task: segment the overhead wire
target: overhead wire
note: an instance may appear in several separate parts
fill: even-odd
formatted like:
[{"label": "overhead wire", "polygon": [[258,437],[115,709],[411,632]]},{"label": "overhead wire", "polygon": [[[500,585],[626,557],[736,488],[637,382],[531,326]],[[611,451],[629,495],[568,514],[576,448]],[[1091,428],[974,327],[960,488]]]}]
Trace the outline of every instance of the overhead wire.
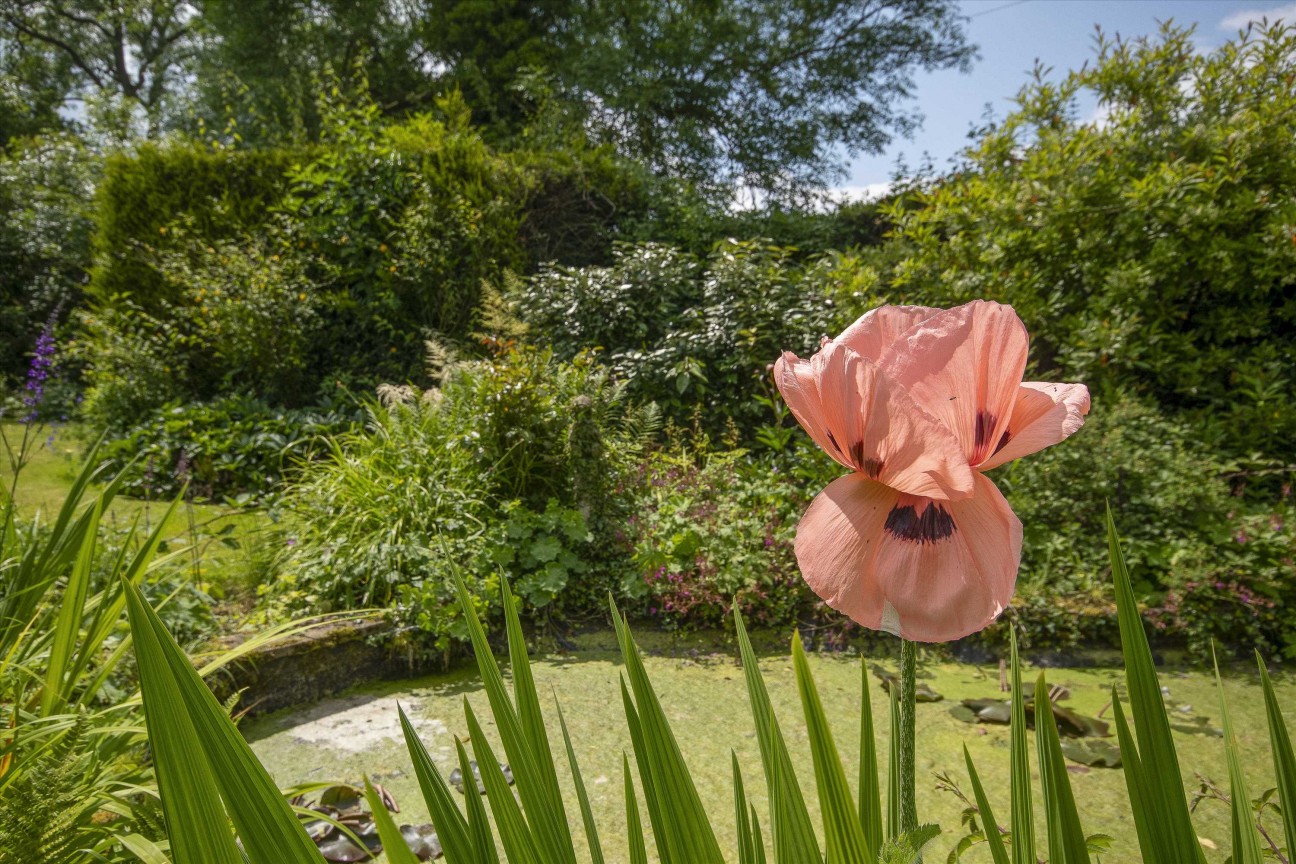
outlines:
[{"label": "overhead wire", "polygon": [[1013,1],[995,7],[968,15],[967,18],[976,18],[996,12],[1008,9],[1031,1],[1029,0],[1011,0]]}]

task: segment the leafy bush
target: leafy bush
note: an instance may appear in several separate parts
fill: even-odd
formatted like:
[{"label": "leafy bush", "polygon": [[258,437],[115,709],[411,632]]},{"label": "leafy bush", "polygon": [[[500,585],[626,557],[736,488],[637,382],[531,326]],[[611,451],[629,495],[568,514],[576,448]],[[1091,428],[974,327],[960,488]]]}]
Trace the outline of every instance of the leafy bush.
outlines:
[{"label": "leafy bush", "polygon": [[396,603],[398,615],[425,635],[419,647],[445,654],[466,637],[462,615],[454,602],[453,575],[462,572],[489,616],[499,613],[494,601],[501,573],[518,582],[529,608],[567,617],[602,605],[630,552],[627,539],[616,534],[626,515],[625,479],[653,425],[653,413],[627,407],[624,392],[587,356],[559,363],[547,350],[500,344],[487,360],[454,363],[444,370],[442,387],[424,394],[409,388],[384,388],[388,406],[373,409],[369,428],[336,441],[331,460],[310,466],[286,503],[300,529],[292,560],[278,588],[278,602],[293,607],[351,608]]},{"label": "leafy bush", "polygon": [[1272,514],[1255,514],[1237,519],[1232,535],[1211,552],[1213,568],[1170,589],[1161,604],[1150,610],[1152,622],[1159,630],[1185,638],[1190,653],[1198,662],[1208,662],[1217,643],[1248,657],[1252,649],[1296,658],[1296,621],[1293,617],[1293,599],[1296,595],[1296,532],[1291,524],[1287,501]]},{"label": "leafy bush", "polygon": [[747,429],[761,411],[752,396],[769,391],[766,367],[784,348],[801,352],[815,346],[835,320],[834,297],[858,288],[853,258],[832,256],[799,263],[790,249],[729,240],[719,245],[707,259],[667,246],[649,244],[617,246],[611,266],[580,268],[546,267],[513,295],[521,315],[564,358],[595,347],[603,350],[606,362],[639,399],[656,401],[674,419],[687,425],[696,409],[715,432],[730,420]]},{"label": "leafy bush", "polygon": [[227,396],[208,403],[174,403],[164,407],[101,449],[100,456],[113,471],[123,471],[124,490],[142,498],[173,498],[187,483],[190,494],[209,499],[236,499],[243,503],[278,493],[283,483],[296,475],[309,460],[327,450],[327,439],[352,429],[358,419],[351,412],[334,409],[291,410],[274,408],[257,399],[245,396]]},{"label": "leafy bush", "polygon": [[[1085,381],[1101,395],[1117,384],[1188,415],[1206,445],[1228,455],[1247,458],[1257,451],[1282,460],[1296,436],[1296,382],[1286,361],[1296,349],[1296,234],[1296,165],[1289,153],[1296,126],[1296,27],[1278,24],[1253,30],[1209,53],[1198,51],[1190,31],[1168,25],[1156,39],[1100,40],[1097,60],[1055,84],[1039,77],[1018,95],[1019,107],[967,153],[965,167],[891,209],[895,232],[877,255],[884,289],[912,301],[946,305],[982,296],[1014,304],[1035,337],[1038,361],[1065,379]],[[1084,120],[1075,103],[1082,90],[1097,95],[1102,121]]]},{"label": "leafy bush", "polygon": [[181,323],[148,312],[125,296],[115,296],[111,302],[94,311],[84,311],[79,315],[84,336],[74,348],[87,366],[84,414],[93,425],[111,432],[122,432],[168,403],[180,403],[189,393],[188,370],[183,356],[184,334]]},{"label": "leafy bush", "polygon": [[1225,464],[1198,440],[1192,427],[1137,399],[1119,397],[1112,401],[1097,399],[1084,427],[1063,447],[1050,448],[1004,467],[994,477],[1023,523],[1025,532],[1020,583],[1062,593],[1088,590],[1103,583],[1106,556],[1089,541],[1104,526],[1107,503],[1124,515],[1129,527],[1124,536],[1127,562],[1140,595],[1161,591],[1211,568],[1219,546],[1229,541],[1230,512],[1240,503],[1230,497]]},{"label": "leafy bush", "polygon": [[92,285],[97,307],[86,318],[87,337],[82,354],[90,364],[90,415],[115,429],[174,398],[208,400],[237,388],[251,390],[274,405],[297,406],[315,402],[340,382],[367,390],[382,381],[417,378],[418,348],[431,332],[465,340],[479,303],[482,285],[526,264],[517,236],[531,180],[515,160],[494,153],[469,126],[461,104],[449,98],[439,103],[442,120],[421,114],[401,123],[382,124],[372,103],[330,105],[323,142],[309,151],[285,150],[252,154],[217,151],[182,142],[111,159],[99,203],[98,259]]},{"label": "leafy bush", "polygon": [[96,156],[73,137],[54,136],[11,143],[8,152],[0,156],[0,212],[6,214],[0,225],[0,389],[17,384],[26,370],[26,355],[44,323],[61,324],[81,301],[90,261],[91,213],[89,203],[99,175]]},{"label": "leafy bush", "polygon": [[792,548],[796,522],[807,503],[799,482],[782,473],[768,460],[755,460],[742,450],[712,451],[705,444],[691,451],[676,447],[652,452],[641,465],[634,484],[641,490],[639,503],[627,526],[635,546],[634,569],[621,581],[624,594],[639,601],[636,608],[672,627],[722,626],[736,607],[750,620],[768,626],[787,626],[815,602],[801,578]]},{"label": "leafy bush", "polygon": [[106,158],[95,204],[94,263],[89,289],[100,305],[114,306],[117,298],[127,298],[149,313],[159,313],[164,302],[178,302],[180,286],[169,282],[153,265],[151,253],[168,246],[172,226],[179,222],[208,243],[244,234],[264,224],[288,186],[287,169],[310,154],[299,149],[234,150],[210,148],[196,142],[177,140],[164,145],[148,144]]}]

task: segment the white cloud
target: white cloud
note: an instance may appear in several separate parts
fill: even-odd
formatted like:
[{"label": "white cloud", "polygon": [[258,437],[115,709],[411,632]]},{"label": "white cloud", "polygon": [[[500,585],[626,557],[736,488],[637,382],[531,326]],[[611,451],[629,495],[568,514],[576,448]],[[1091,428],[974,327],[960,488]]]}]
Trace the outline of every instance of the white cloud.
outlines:
[{"label": "white cloud", "polygon": [[1105,129],[1110,123],[1113,111],[1112,105],[1106,103],[1099,103],[1093,110],[1088,118],[1085,122],[1086,125],[1090,125],[1100,130]]},{"label": "white cloud", "polygon": [[833,200],[840,202],[871,201],[885,197],[892,190],[892,182],[882,182],[860,185],[852,185],[834,188],[828,191]]},{"label": "white cloud", "polygon": [[1244,9],[1227,16],[1219,22],[1219,29],[1227,31],[1235,31],[1246,28],[1249,23],[1258,22],[1262,19],[1266,19],[1271,23],[1281,19],[1291,23],[1296,23],[1296,3],[1290,3],[1285,5],[1273,7],[1266,9]]}]

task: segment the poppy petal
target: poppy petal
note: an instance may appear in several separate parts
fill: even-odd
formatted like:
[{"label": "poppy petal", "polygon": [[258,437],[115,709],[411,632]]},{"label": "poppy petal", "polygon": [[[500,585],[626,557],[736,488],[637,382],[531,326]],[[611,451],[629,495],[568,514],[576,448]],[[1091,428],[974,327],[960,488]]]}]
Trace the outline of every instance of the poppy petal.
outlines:
[{"label": "poppy petal", "polygon": [[973,486],[972,472],[957,440],[943,425],[913,402],[912,398],[880,372],[879,367],[840,343],[827,343],[812,360],[820,401],[821,419],[829,440],[830,454],[853,469],[895,489],[917,495],[944,499],[970,496]]},{"label": "poppy petal", "polygon": [[[1021,523],[992,481],[978,473],[973,497],[956,501],[933,501],[899,495],[883,522],[881,537],[868,570],[868,583],[880,585],[885,600],[880,622],[882,628],[912,641],[939,642],[956,640],[985,628],[1006,608],[1012,597],[1020,561],[1023,534]],[[868,530],[874,530],[876,515],[869,514]]]},{"label": "poppy petal", "polygon": [[809,587],[831,607],[866,627],[880,630],[884,606],[884,596],[871,564],[882,538],[887,515],[893,508],[901,493],[856,473],[837,478],[815,498],[798,525],[794,547],[800,570]]},{"label": "poppy petal", "polygon": [[886,352],[880,364],[887,375],[907,390],[915,401],[955,433],[971,466],[977,466],[993,453],[1013,412],[1027,359],[1028,335],[1021,320],[1010,306],[980,300],[951,309],[940,311],[914,326]]},{"label": "poppy petal", "polygon": [[791,352],[784,352],[775,365],[774,372],[775,382],[784,401],[798,422],[820,448],[846,468],[854,470],[845,450],[835,443],[824,422],[823,407],[814,370],[811,361],[801,359]]},{"label": "poppy petal", "polygon": [[1090,397],[1087,388],[1081,384],[1034,382],[1024,382],[1019,389],[1017,401],[1008,424],[997,444],[997,449],[979,466],[979,470],[988,470],[1056,444],[1080,429],[1090,408]]},{"label": "poppy petal", "polygon": [[850,348],[863,357],[874,362],[879,361],[887,349],[912,327],[941,310],[921,306],[885,305],[867,312],[845,330],[835,341]]}]

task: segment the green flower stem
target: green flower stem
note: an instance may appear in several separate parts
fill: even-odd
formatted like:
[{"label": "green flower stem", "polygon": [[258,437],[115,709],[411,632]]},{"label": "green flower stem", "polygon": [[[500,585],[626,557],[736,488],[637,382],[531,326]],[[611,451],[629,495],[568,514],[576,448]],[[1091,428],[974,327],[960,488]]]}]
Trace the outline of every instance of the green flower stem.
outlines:
[{"label": "green flower stem", "polygon": [[915,763],[916,725],[915,721],[916,705],[915,689],[916,685],[917,643],[901,639],[899,718],[899,728],[895,733],[899,735],[898,760],[900,812],[900,828],[902,833],[914,832],[918,827],[916,800]]}]

